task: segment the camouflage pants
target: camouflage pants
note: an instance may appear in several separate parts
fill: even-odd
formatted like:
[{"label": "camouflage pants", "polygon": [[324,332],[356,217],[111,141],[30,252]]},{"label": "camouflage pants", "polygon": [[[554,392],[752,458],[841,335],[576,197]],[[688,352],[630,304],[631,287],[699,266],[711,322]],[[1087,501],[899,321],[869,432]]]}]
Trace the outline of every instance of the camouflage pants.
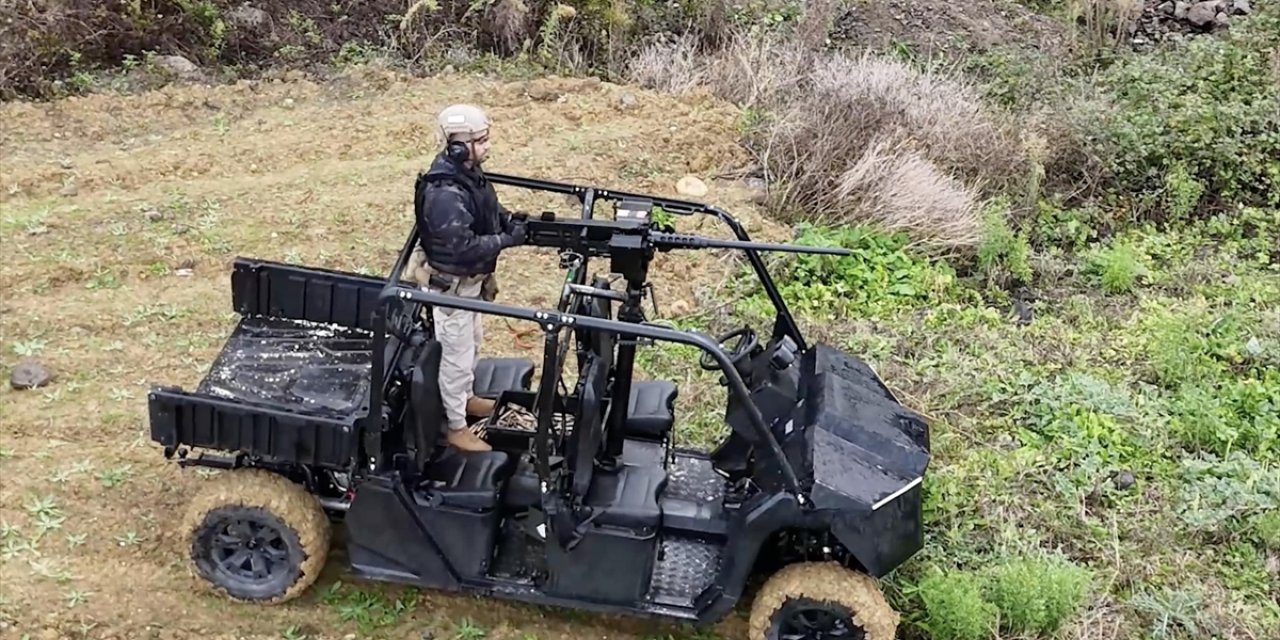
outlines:
[{"label": "camouflage pants", "polygon": [[[436,337],[442,348],[438,380],[447,419],[448,429],[454,430],[466,427],[466,404],[474,389],[474,372],[483,338],[481,317],[478,313],[460,309],[433,307],[432,311]],[[446,293],[474,299],[480,297],[484,278],[467,278],[457,282]]]}]

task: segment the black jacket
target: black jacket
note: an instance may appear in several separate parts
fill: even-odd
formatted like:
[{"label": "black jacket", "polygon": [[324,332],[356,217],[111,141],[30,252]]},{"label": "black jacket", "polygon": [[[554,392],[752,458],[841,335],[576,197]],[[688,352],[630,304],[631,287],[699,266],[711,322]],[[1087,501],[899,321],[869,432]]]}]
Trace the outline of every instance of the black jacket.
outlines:
[{"label": "black jacket", "polygon": [[511,215],[499,202],[493,186],[479,169],[467,169],[441,152],[434,160],[427,172],[419,175],[415,185],[415,214],[418,225],[418,239],[427,257],[428,264],[435,270],[461,276],[493,273],[496,268],[496,259],[503,246],[503,233],[510,230]]}]

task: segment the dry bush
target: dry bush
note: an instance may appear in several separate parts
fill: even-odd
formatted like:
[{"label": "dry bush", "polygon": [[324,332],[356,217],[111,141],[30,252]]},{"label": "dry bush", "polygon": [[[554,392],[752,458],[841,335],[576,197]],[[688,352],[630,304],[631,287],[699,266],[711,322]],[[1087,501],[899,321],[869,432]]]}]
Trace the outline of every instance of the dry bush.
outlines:
[{"label": "dry bush", "polygon": [[1072,0],[1069,8],[1070,16],[1074,21],[1083,23],[1084,28],[1080,35],[1086,50],[1095,52],[1110,50],[1127,41],[1134,33],[1143,12],[1143,0]]},{"label": "dry bush", "polygon": [[1032,168],[1015,127],[984,107],[979,89],[939,73],[921,71],[890,58],[823,52],[791,35],[738,34],[717,51],[698,52],[695,41],[687,38],[650,47],[632,62],[631,80],[652,88],[686,92],[700,82],[756,118],[745,140],[764,172],[775,213],[784,218],[841,223],[873,221],[886,227],[908,231],[921,242],[948,248],[973,247],[980,238],[979,200],[1004,189],[1027,187]]},{"label": "dry bush", "polygon": [[[852,220],[870,220],[891,231],[903,231],[922,244],[948,248],[976,246],[982,239],[982,224],[977,192],[943,172],[921,154],[901,142],[894,143],[887,137],[879,135],[850,167],[836,177],[833,187],[790,198],[807,202],[812,210],[828,212],[806,220],[823,224],[846,223]],[[795,189],[797,181],[792,178],[789,189]]]}]

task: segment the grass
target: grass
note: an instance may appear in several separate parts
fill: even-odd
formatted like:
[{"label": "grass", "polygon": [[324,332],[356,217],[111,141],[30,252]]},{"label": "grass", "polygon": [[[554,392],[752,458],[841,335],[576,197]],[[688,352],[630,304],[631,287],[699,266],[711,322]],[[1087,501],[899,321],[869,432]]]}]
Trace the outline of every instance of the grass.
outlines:
[{"label": "grass", "polygon": [[[1280,609],[1272,598],[1280,584],[1276,510],[1280,505],[1280,272],[1269,253],[1280,244],[1280,211],[1242,209],[1170,230],[1138,228],[1067,254],[1054,249],[1027,249],[1032,289],[1031,320],[1019,320],[1003,290],[990,288],[985,274],[914,252],[901,238],[860,228],[813,230],[799,240],[833,243],[856,249],[852,259],[805,256],[778,259],[773,270],[810,338],[828,341],[865,357],[910,405],[934,417],[935,458],[926,485],[926,549],[890,580],[892,595],[905,615],[910,638],[949,639],[1002,637],[1269,637],[1280,631]],[[722,399],[712,380],[685,360],[664,354],[642,361],[656,375],[682,381],[682,391],[699,399],[682,406],[681,423],[691,444],[710,445],[719,433],[708,426],[720,403],[707,408],[704,393]],[[745,280],[727,282],[718,295],[739,313],[761,320],[768,304],[760,292],[740,289]],[[731,315],[726,310],[696,319],[708,331],[730,326]]]}]

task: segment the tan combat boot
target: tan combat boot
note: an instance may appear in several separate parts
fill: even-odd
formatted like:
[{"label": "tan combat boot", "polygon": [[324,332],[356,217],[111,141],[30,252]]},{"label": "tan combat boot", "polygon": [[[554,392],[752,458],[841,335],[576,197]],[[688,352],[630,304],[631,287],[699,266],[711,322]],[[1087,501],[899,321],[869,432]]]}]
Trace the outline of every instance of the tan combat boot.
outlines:
[{"label": "tan combat boot", "polygon": [[476,396],[471,396],[466,403],[466,412],[468,416],[483,417],[487,417],[493,414],[497,401]]},{"label": "tan combat boot", "polygon": [[448,430],[447,440],[448,444],[460,450],[470,452],[482,452],[491,451],[492,447],[469,429],[463,428],[464,429]]}]

